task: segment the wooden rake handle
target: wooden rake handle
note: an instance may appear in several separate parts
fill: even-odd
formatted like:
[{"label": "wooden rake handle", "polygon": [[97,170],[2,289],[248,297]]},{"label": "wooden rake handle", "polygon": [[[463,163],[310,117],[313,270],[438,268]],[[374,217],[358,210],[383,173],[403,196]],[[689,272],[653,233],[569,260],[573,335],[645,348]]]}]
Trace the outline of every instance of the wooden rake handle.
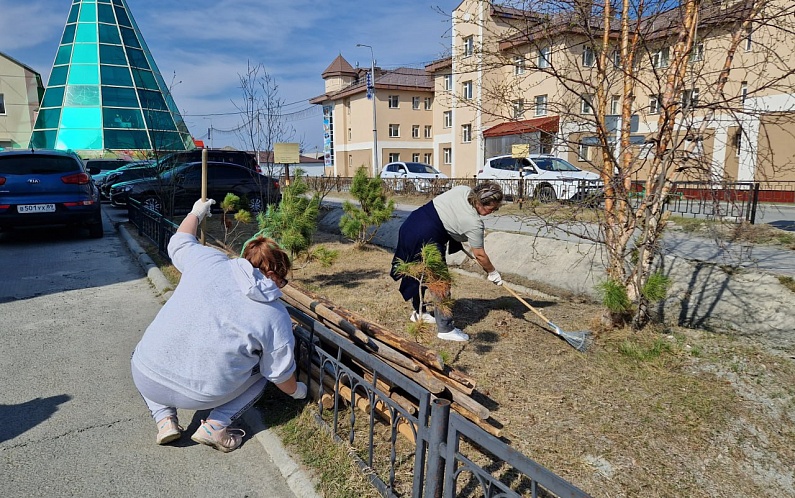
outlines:
[{"label": "wooden rake handle", "polygon": [[546,323],[549,324],[551,323],[543,314],[517,294],[517,293],[503,283],[502,287],[505,289],[517,299]]}]

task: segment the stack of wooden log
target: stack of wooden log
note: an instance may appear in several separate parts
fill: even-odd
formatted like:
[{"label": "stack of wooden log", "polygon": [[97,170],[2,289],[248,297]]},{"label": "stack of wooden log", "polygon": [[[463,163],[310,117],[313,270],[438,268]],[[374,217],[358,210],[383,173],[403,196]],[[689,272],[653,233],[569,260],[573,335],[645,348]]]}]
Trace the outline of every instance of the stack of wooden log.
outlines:
[{"label": "stack of wooden log", "polygon": [[[472,395],[476,388],[476,380],[463,372],[445,365],[438,353],[411,339],[395,333],[294,284],[282,288],[284,301],[381,360],[429,391],[433,396],[450,400],[451,408],[496,437],[501,437],[501,424],[492,417],[488,408],[474,399]],[[378,379],[374,385],[412,415],[417,412],[417,402],[404,395],[399,388]],[[324,379],[322,402],[327,409],[333,406],[335,388],[333,379],[326,375]],[[377,403],[374,410],[389,422],[389,409],[381,403]],[[370,405],[366,398],[359,396],[355,407],[369,413]],[[341,399],[351,400],[349,386],[342,385],[337,388]],[[397,424],[400,433],[413,441],[412,431],[404,424]],[[366,380],[373,382],[374,376],[365,366],[357,364]],[[320,376],[316,366],[310,377],[316,381]],[[312,385],[313,392],[317,392],[318,385]]]}]

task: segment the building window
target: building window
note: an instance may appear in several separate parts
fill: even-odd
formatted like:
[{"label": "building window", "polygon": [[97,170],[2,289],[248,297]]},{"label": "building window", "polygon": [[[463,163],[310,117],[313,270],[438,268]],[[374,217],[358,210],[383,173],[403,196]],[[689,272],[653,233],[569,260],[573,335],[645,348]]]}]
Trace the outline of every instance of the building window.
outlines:
[{"label": "building window", "polygon": [[396,138],[400,137],[400,125],[398,124],[389,124],[389,137],[392,138]]},{"label": "building window", "polygon": [[0,114],[6,114],[6,111],[4,98],[4,94],[0,93]]},{"label": "building window", "polygon": [[743,106],[746,102],[748,94],[748,90],[747,81],[742,81],[741,86],[741,103]]},{"label": "building window", "polygon": [[425,125],[424,130],[424,138],[428,139],[432,138],[432,126],[430,125]]},{"label": "building window", "polygon": [[388,154],[388,162],[396,162],[400,161],[400,153],[394,153],[394,152]]},{"label": "building window", "polygon": [[593,112],[592,101],[593,103],[593,96],[589,94],[582,94],[581,97],[581,105],[580,114],[592,114]]},{"label": "building window", "polygon": [[462,125],[462,142],[464,143],[468,143],[472,141],[472,125],[470,124],[466,124]]},{"label": "building window", "polygon": [[612,62],[615,68],[622,68],[621,52],[617,49],[612,52],[611,56]]},{"label": "building window", "polygon": [[547,115],[547,95],[539,95],[535,97],[535,116],[543,116]]},{"label": "building window", "polygon": [[585,46],[583,50],[582,57],[582,67],[592,67],[595,63],[595,58],[593,48],[589,46]]},{"label": "building window", "polygon": [[351,111],[350,99],[345,99],[344,104],[346,110],[346,114],[349,115],[350,115]]},{"label": "building window", "polygon": [[740,156],[741,151],[742,147],[742,137],[743,131],[741,126],[736,132],[734,136],[734,142],[735,152],[736,156]]},{"label": "building window", "polygon": [[514,70],[514,75],[520,75],[524,74],[526,66],[525,59],[523,56],[516,56],[513,58]]},{"label": "building window", "polygon": [[399,96],[397,95],[389,95],[388,98],[388,104],[389,108],[399,108]]},{"label": "building window", "polygon": [[412,97],[412,109],[415,110],[419,110],[420,108],[421,98],[416,96],[414,97]]},{"label": "building window", "polygon": [[514,100],[512,104],[513,106],[513,118],[519,120],[524,118],[524,99]]},{"label": "building window", "polygon": [[413,153],[412,156],[412,162],[419,162],[420,160],[420,154],[418,153]]},{"label": "building window", "polygon": [[541,69],[550,67],[550,47],[543,47],[538,50],[537,67]]},{"label": "building window", "polygon": [[583,143],[579,143],[578,145],[577,160],[583,162],[589,160],[589,145]]},{"label": "building window", "polygon": [[687,90],[683,91],[682,96],[682,107],[685,109],[690,109],[694,108],[698,105],[699,93],[699,89],[697,88]]},{"label": "building window", "polygon": [[452,162],[452,149],[450,148],[444,148],[443,151],[443,160],[444,164],[451,164]]},{"label": "building window", "polygon": [[432,158],[432,154],[430,153],[425,153],[424,156],[424,163],[427,164],[431,164]]},{"label": "building window", "polygon": [[701,61],[704,60],[704,43],[698,43],[693,46],[689,59],[691,62]]},{"label": "building window", "polygon": [[659,114],[661,107],[661,95],[650,95],[649,98],[649,111],[648,109],[649,114]]},{"label": "building window", "polygon": [[443,76],[443,89],[447,91],[451,91],[453,87],[453,78],[452,74],[447,74]]},{"label": "building window", "polygon": [[665,47],[652,54],[652,64],[654,68],[664,68],[668,66],[670,57],[670,51],[669,47]]},{"label": "building window", "polygon": [[617,115],[621,114],[621,99],[620,95],[613,95],[611,98],[610,110],[610,114]]},{"label": "building window", "polygon": [[473,97],[473,83],[471,80],[464,82],[462,86],[462,98],[466,100],[471,100]]},{"label": "building window", "polygon": [[352,140],[352,129],[350,128],[348,128],[348,139],[349,141]]},{"label": "building window", "polygon": [[451,128],[452,126],[452,111],[445,111],[443,114],[443,127],[446,128]]},{"label": "building window", "polygon": [[752,49],[752,28],[749,26],[747,29],[744,47],[745,51],[751,51]]},{"label": "building window", "polygon": [[420,126],[418,125],[412,125],[412,138],[419,138],[420,134]]},{"label": "building window", "polygon": [[425,97],[424,102],[424,109],[427,110],[431,110],[432,108],[433,98],[431,97]]},{"label": "building window", "polygon": [[474,37],[471,35],[463,38],[463,56],[466,57],[472,56],[474,52]]}]

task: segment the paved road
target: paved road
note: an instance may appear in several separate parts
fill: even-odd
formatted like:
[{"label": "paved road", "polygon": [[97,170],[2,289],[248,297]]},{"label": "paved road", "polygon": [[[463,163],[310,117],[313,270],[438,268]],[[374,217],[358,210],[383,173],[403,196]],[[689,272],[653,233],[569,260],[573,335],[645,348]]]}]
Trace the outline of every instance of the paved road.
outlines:
[{"label": "paved road", "polygon": [[[155,427],[129,376],[129,358],[133,347],[161,305],[139,266],[135,264],[110,223],[106,221],[106,237],[98,241],[60,231],[0,234],[0,329],[4,333],[0,348],[0,457],[1,495],[10,497],[113,496],[122,497],[207,496],[294,497],[261,444],[250,438],[234,453],[225,454],[192,442],[186,435],[178,445],[161,447],[154,444]],[[197,414],[181,411],[181,421],[190,435],[198,425]]]}]

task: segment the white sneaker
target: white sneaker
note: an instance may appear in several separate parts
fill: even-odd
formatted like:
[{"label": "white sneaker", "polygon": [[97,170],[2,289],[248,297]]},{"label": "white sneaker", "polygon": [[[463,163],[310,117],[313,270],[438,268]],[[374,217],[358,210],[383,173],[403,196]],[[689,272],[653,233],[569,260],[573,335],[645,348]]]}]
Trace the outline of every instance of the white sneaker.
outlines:
[{"label": "white sneaker", "polygon": [[458,328],[454,328],[454,329],[448,332],[442,333],[438,333],[437,337],[444,340],[449,340],[453,341],[464,342],[469,340],[469,336]]},{"label": "white sneaker", "polygon": [[[427,313],[422,313],[421,318],[422,322],[430,324],[436,323],[434,316],[426,312]],[[416,322],[420,320],[420,315],[417,311],[413,311],[410,317],[411,322]]]}]

